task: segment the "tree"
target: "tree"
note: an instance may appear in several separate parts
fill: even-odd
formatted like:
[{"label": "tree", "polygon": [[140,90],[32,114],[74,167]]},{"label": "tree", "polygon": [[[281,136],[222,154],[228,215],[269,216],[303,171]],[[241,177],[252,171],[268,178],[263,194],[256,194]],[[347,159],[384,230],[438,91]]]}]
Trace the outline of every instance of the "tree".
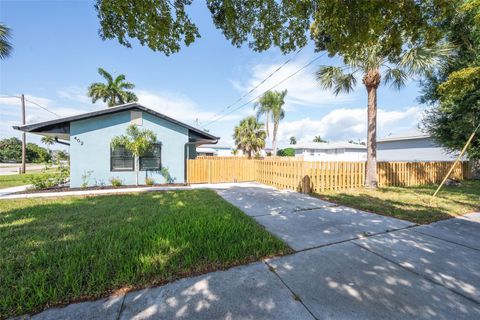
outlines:
[{"label": "tree", "polygon": [[277,156],[284,157],[291,157],[295,156],[295,150],[292,148],[284,148],[286,149],[282,149],[278,150],[277,155]]},{"label": "tree", "polygon": [[290,138],[290,143],[291,145],[295,145],[297,142],[296,138],[293,136],[291,137]]},{"label": "tree", "polygon": [[358,141],[353,140],[349,140],[348,143],[360,145],[364,145],[365,147],[366,143],[365,142],[360,140],[359,138]]},{"label": "tree", "polygon": [[9,138],[0,140],[0,161],[3,162],[19,162],[21,161],[22,149],[22,141],[15,137],[11,137],[13,138]]},{"label": "tree", "polygon": [[359,73],[368,96],[367,111],[368,124],[367,135],[367,157],[365,186],[373,188],[377,188],[376,137],[377,115],[377,90],[381,82],[381,74],[384,73],[384,84],[391,83],[393,88],[400,89],[405,85],[405,81],[410,77],[425,74],[432,71],[434,67],[438,65],[442,58],[447,57],[450,53],[448,47],[440,45],[429,48],[419,47],[407,40],[403,40],[406,49],[397,54],[385,53],[378,44],[371,44],[354,53],[344,53],[344,66],[321,66],[317,72],[317,79],[324,89],[332,89],[336,95],[342,92],[349,93],[354,90],[357,82],[357,77]]},{"label": "tree", "polygon": [[138,185],[139,163],[139,158],[143,156],[152,150],[153,146],[156,142],[157,138],[156,134],[152,131],[147,129],[140,130],[136,125],[132,124],[127,127],[126,131],[126,135],[122,135],[113,137],[111,143],[111,148],[122,147],[131,152],[135,159],[136,186]]},{"label": "tree", "polygon": [[[445,66],[434,73],[421,82],[423,87],[420,101],[432,106],[427,110],[426,115],[422,122],[422,129],[428,132],[440,144],[453,152],[460,151],[475,128],[480,122],[480,0],[471,0],[466,2],[449,19],[443,26],[448,41],[456,45],[454,59],[448,60]],[[480,140],[478,136],[472,142],[467,150],[467,156],[471,159],[476,160],[480,159]]]},{"label": "tree", "polygon": [[[461,150],[464,146],[469,137],[480,124],[480,66],[478,67],[468,67],[451,73],[447,80],[438,87],[438,105],[429,110],[422,122],[424,128],[438,141],[445,147],[453,152]],[[480,139],[478,137],[472,141],[467,150],[468,157],[473,160],[480,160]]]},{"label": "tree", "polygon": [[50,154],[50,150],[49,147],[55,143],[55,141],[54,137],[50,136],[44,136],[41,138],[41,142],[45,144],[47,146],[47,150]]},{"label": "tree", "polygon": [[125,75],[121,74],[114,79],[110,73],[101,68],[98,68],[98,73],[108,82],[104,83],[96,82],[91,84],[88,89],[88,96],[92,99],[92,103],[94,103],[100,99],[107,103],[108,107],[111,107],[116,105],[134,102],[138,100],[137,96],[132,92],[126,90],[132,89],[136,86],[133,83],[125,82]]},{"label": "tree", "polygon": [[69,160],[69,156],[68,152],[67,152],[63,150],[58,150],[57,155],[58,160],[62,161],[66,161]]},{"label": "tree", "polygon": [[0,23],[0,59],[3,60],[9,57],[11,53],[12,49],[12,47],[10,43],[11,31],[9,27],[8,27],[4,24]]},{"label": "tree", "polygon": [[[347,66],[363,69],[365,85],[369,92],[368,129],[367,146],[368,151],[366,186],[377,186],[375,155],[376,135],[376,91],[380,81],[380,67],[386,62],[398,66],[402,56],[410,56],[409,62],[419,70],[423,69],[426,60],[420,60],[416,63],[415,56],[427,56],[438,50],[432,50],[443,36],[439,28],[449,14],[457,9],[462,0],[445,1],[441,0],[397,0],[332,1],[328,0],[310,1],[285,0],[279,1],[210,0],[206,3],[210,11],[215,25],[233,45],[239,47],[246,42],[254,51],[264,51],[274,46],[279,48],[285,54],[307,45],[309,35],[315,43],[316,51],[325,51],[331,56],[341,56]],[[123,45],[130,45],[125,35],[138,39],[141,43],[168,54],[179,51],[181,41],[188,45],[200,36],[196,27],[186,14],[185,7],[192,3],[188,0],[177,1],[173,4],[168,0],[141,0],[130,3],[120,0],[97,0],[96,7],[101,26],[100,35],[104,38],[117,38]],[[353,82],[355,77],[348,78],[348,74],[338,73],[338,69],[330,69],[342,83]],[[395,68],[390,73],[394,83],[400,83],[404,74],[396,72],[400,68]],[[354,88],[335,85],[338,92]],[[412,71],[411,66],[400,66]],[[361,61],[361,66],[351,65]]]},{"label": "tree", "polygon": [[316,136],[315,136],[313,140],[313,142],[320,143],[328,143],[328,141],[323,139],[322,139],[320,135]]},{"label": "tree", "polygon": [[[407,0],[392,1],[387,0],[339,1],[324,0],[314,1],[285,0],[281,1],[208,0],[207,5],[211,13],[214,24],[234,46],[239,47],[246,42],[254,51],[264,51],[274,46],[279,48],[284,53],[291,52],[306,45],[310,38],[323,42],[323,46],[331,55],[348,50],[354,51],[358,44],[367,44],[382,41],[385,51],[397,52],[403,48],[402,37],[413,38],[421,35],[429,41],[437,41],[440,35],[436,27],[447,11],[455,10],[459,1],[427,0],[423,1]],[[119,43],[127,47],[133,46],[129,40],[133,38],[155,51],[160,51],[167,55],[180,51],[184,45],[188,46],[201,36],[196,25],[187,14],[187,7],[193,4],[191,0],[172,1],[168,0],[129,0],[96,0],[95,7],[100,24],[99,34],[102,39],[117,39]]]},{"label": "tree", "polygon": [[258,122],[256,118],[251,116],[240,121],[239,125],[234,128],[234,132],[233,137],[238,149],[242,150],[244,154],[247,154],[250,160],[252,156],[252,152],[258,152],[265,147],[266,132],[265,132],[263,123]]},{"label": "tree", "polygon": [[277,137],[278,129],[280,121],[284,119],[285,115],[285,111],[283,110],[283,106],[285,103],[285,97],[288,91],[286,90],[280,92],[274,91],[267,91],[259,100],[255,105],[254,108],[258,108],[257,115],[257,119],[263,115],[265,116],[266,121],[267,138],[268,136],[268,121],[270,117],[273,123],[272,142],[273,154],[276,154],[277,148],[276,149]]},{"label": "tree", "polygon": [[[15,137],[0,140],[0,162],[14,162],[18,163],[21,162],[22,148],[22,144],[21,140]],[[34,143],[27,143],[26,150],[26,158],[27,162],[32,163],[39,163],[46,162],[50,161],[51,157],[49,153],[46,149],[41,147]]]},{"label": "tree", "polygon": [[[46,163],[50,162],[51,158],[52,158],[51,155],[45,148],[41,147],[34,143],[27,143],[26,148],[26,161],[29,163]],[[20,163],[21,159],[20,157],[19,161]],[[21,144],[20,147],[21,149]]]}]

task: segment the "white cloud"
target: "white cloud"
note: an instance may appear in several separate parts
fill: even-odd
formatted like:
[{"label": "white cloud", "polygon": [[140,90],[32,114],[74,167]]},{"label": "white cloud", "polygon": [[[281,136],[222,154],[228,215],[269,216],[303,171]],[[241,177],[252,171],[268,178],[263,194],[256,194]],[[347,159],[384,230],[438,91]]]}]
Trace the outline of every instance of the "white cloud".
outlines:
[{"label": "white cloud", "polygon": [[[319,108],[342,104],[353,101],[355,97],[355,92],[348,95],[341,94],[336,97],[331,91],[322,89],[318,84],[315,78],[315,65],[312,65],[297,74],[274,89],[276,91],[287,89],[288,93],[286,98],[285,111],[291,111],[301,107],[308,107]],[[278,64],[259,64],[251,66],[245,69],[239,79],[231,80],[232,85],[238,90],[242,92],[247,92],[257,85],[280,66],[279,62]],[[259,86],[250,96],[253,97],[269,89],[289,76],[304,66],[308,61],[306,58],[296,62],[291,62],[283,67],[264,83]]]},{"label": "white cloud", "polygon": [[58,95],[63,98],[85,104],[89,104],[91,103],[91,99],[87,96],[87,89],[79,86],[71,86],[66,88],[59,91],[58,90]]},{"label": "white cloud", "polygon": [[[321,119],[315,120],[308,117],[300,120],[281,122],[279,130],[279,142],[284,145],[289,143],[289,137],[294,136],[300,141],[312,141],[313,137],[318,135],[330,141],[344,141],[361,139],[366,140],[367,124],[367,113],[366,108],[357,108],[353,109],[341,108],[332,111],[323,116]],[[411,130],[416,127],[422,114],[422,109],[419,107],[411,107],[398,111],[387,111],[379,108],[377,115],[377,136],[381,137],[393,132],[394,133]]]}]

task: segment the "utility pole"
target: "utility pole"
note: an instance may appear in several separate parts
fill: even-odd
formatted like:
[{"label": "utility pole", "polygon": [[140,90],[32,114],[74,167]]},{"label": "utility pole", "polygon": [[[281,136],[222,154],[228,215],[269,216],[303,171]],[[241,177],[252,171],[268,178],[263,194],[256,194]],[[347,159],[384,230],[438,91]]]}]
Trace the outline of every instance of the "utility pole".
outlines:
[{"label": "utility pole", "polygon": [[[26,170],[26,135],[25,131],[22,131],[22,160],[21,173],[24,174],[25,174]],[[24,94],[21,95],[22,113],[22,125],[25,125],[26,123],[25,106],[25,99]]]}]

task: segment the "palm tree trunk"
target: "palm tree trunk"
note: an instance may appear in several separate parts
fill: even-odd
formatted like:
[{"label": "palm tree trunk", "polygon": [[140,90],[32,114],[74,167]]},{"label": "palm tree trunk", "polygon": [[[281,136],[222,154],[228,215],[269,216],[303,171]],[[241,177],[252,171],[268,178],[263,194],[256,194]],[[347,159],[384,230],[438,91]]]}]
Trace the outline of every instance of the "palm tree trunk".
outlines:
[{"label": "palm tree trunk", "polygon": [[135,176],[136,180],[136,186],[140,185],[139,184],[139,161],[138,157],[135,157],[135,168],[136,178]]},{"label": "palm tree trunk", "polygon": [[273,128],[272,143],[273,152],[273,156],[276,156],[277,154],[277,148],[276,143],[277,143],[276,139],[278,128],[278,123],[279,122],[274,120]]},{"label": "palm tree trunk", "polygon": [[266,134],[268,139],[269,135],[269,115],[267,112],[266,116],[266,120],[265,122],[266,128]]},{"label": "palm tree trunk", "polygon": [[380,75],[378,70],[369,70],[364,77],[363,82],[366,87],[368,95],[368,106],[367,110],[368,118],[367,145],[367,154],[366,173],[365,186],[369,188],[375,188],[378,186],[377,173],[376,146],[377,113],[377,89],[380,83]]},{"label": "palm tree trunk", "polygon": [[367,154],[366,173],[366,177],[365,186],[371,188],[376,188],[378,184],[377,177],[377,171],[376,148],[376,137],[377,115],[377,88],[367,88],[368,96],[368,121],[367,144]]}]

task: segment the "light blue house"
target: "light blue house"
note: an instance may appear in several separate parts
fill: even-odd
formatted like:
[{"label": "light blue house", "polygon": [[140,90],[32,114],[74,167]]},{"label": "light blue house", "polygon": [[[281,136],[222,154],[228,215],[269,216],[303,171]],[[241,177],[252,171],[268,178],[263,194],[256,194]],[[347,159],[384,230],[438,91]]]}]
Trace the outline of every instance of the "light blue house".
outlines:
[{"label": "light blue house", "polygon": [[[70,159],[70,187],[81,187],[85,182],[88,186],[101,185],[109,185],[112,178],[119,178],[125,186],[135,184],[135,162],[133,156],[124,148],[111,149],[110,144],[113,137],[124,134],[127,127],[131,124],[154,131],[158,140],[152,152],[139,160],[139,183],[144,185],[146,176],[154,179],[155,183],[165,183],[169,182],[186,183],[186,159],[192,159],[196,157],[196,145],[210,143],[217,143],[219,138],[135,103],[130,103],[93,112],[44,122],[21,126],[13,128],[20,130],[45,136],[53,136],[57,142],[69,145]],[[172,181],[165,181],[168,174]]]}]

